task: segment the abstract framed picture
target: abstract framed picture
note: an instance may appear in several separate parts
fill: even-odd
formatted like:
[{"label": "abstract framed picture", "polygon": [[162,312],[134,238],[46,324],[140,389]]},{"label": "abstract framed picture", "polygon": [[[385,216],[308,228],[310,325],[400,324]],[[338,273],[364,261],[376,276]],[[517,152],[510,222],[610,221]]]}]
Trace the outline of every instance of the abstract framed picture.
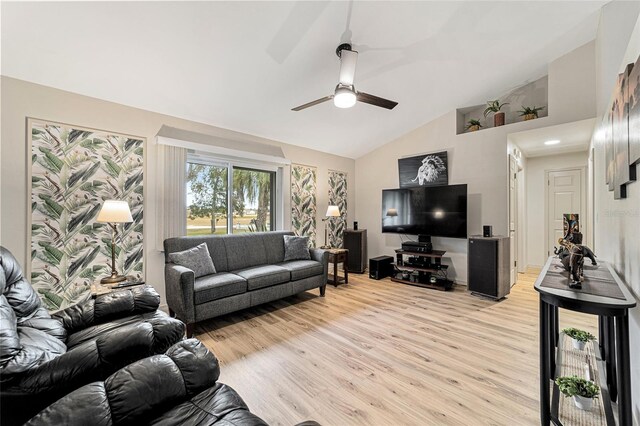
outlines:
[{"label": "abstract framed picture", "polygon": [[448,184],[448,160],[446,151],[427,154],[406,158],[402,158],[398,160],[399,176],[399,184],[400,188],[423,186],[439,186]]},{"label": "abstract framed picture", "polygon": [[48,310],[62,309],[89,297],[91,284],[101,277],[110,273],[111,250],[111,226],[95,221],[104,199],[127,200],[133,217],[133,223],[118,224],[116,242],[116,268],[123,274],[140,279],[144,278],[143,235],[143,187],[145,138],[137,137],[30,118],[27,124],[30,154],[28,168],[29,217],[30,247],[28,257],[32,262],[27,267],[32,283]]}]

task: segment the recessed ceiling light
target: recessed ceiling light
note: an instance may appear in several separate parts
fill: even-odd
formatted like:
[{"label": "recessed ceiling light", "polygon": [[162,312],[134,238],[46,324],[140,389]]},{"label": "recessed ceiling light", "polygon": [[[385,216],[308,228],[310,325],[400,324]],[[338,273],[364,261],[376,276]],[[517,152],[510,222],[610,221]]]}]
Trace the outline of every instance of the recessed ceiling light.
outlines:
[{"label": "recessed ceiling light", "polygon": [[545,145],[555,145],[560,143],[560,140],[549,140],[544,142]]}]

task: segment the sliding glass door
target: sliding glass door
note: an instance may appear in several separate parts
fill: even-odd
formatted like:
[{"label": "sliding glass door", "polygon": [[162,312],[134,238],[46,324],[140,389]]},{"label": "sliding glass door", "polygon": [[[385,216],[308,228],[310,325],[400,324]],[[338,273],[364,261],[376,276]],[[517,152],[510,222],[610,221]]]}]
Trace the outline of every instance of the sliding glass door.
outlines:
[{"label": "sliding glass door", "polygon": [[270,231],[276,228],[275,221],[276,171],[238,166],[231,163],[221,162],[199,158],[189,158],[187,165],[187,235],[221,234]]}]

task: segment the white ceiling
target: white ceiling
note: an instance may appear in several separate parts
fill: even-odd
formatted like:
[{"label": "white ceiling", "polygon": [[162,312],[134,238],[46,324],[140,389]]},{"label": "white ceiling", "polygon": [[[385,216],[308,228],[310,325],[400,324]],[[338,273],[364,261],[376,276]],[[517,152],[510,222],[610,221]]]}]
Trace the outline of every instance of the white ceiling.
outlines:
[{"label": "white ceiling", "polygon": [[[594,130],[596,118],[584,120],[515,133],[508,134],[508,139],[519,147],[525,157],[535,157],[574,152],[580,152],[588,150],[592,135]],[[558,139],[560,143],[553,145],[545,145],[544,142]]]},{"label": "white ceiling", "polygon": [[[507,2],[333,2],[132,2],[2,3],[2,74],[8,76],[98,98],[349,157],[356,158],[457,107],[480,104],[524,82],[545,75],[548,62],[594,38],[601,1]],[[341,40],[350,38],[360,54],[356,78],[356,89],[400,102],[392,112],[361,103],[348,110],[337,109],[329,102],[295,113],[290,108],[332,93],[338,79],[339,63],[334,51]]]}]

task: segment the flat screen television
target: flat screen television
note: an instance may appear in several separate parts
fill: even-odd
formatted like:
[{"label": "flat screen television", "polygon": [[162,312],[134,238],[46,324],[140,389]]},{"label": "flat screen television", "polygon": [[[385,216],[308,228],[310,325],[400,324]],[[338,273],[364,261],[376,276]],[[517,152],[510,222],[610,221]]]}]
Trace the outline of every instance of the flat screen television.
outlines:
[{"label": "flat screen television", "polygon": [[382,191],[382,233],[394,233],[455,238],[467,238],[467,184],[455,185],[422,187],[395,189],[386,189]]}]

